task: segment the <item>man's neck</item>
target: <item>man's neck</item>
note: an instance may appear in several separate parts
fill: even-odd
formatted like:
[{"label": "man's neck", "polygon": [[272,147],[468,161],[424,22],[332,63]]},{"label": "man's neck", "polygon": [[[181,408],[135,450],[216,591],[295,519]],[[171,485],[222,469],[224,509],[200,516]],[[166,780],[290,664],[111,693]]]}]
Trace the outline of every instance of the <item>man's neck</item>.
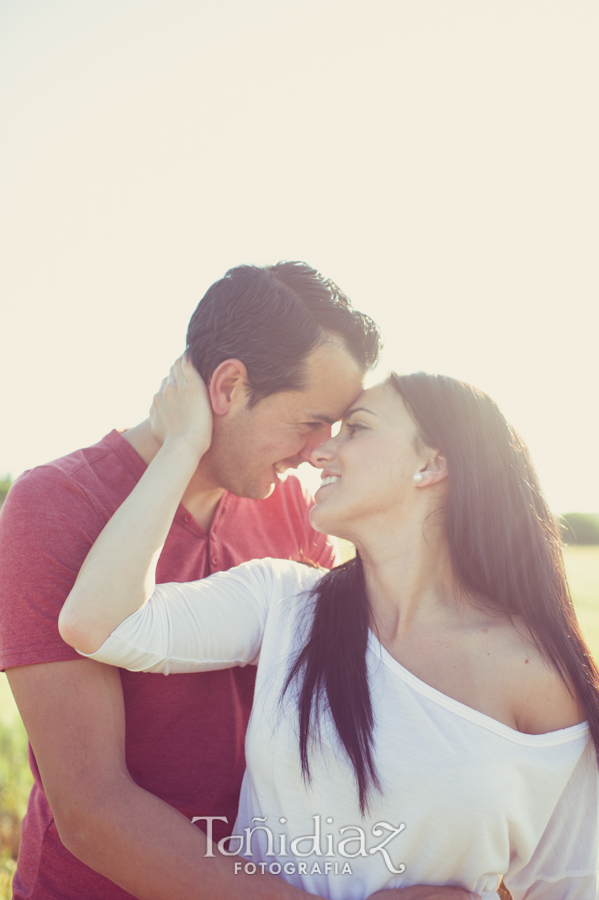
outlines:
[{"label": "man's neck", "polygon": [[[202,471],[201,460],[198,468],[194,474],[182,498],[182,504],[200,525],[208,532],[218,503],[224,492],[224,488],[216,485]],[[152,435],[149,419],[124,432],[123,436],[148,466],[160,449],[160,445]]]}]

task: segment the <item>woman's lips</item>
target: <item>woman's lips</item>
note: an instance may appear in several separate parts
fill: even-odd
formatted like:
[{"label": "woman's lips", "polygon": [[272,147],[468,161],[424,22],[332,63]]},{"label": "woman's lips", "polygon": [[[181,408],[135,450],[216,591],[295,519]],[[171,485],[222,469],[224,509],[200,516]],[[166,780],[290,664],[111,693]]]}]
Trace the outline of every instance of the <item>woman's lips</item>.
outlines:
[{"label": "woman's lips", "polygon": [[320,487],[328,486],[335,483],[340,480],[340,476],[336,475],[327,475],[322,478]]}]

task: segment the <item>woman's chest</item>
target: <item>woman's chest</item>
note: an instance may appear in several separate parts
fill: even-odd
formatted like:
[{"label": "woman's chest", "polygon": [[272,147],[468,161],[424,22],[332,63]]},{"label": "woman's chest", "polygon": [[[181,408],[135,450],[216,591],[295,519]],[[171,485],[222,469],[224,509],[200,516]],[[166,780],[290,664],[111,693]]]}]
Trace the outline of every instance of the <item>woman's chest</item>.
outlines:
[{"label": "woman's chest", "polygon": [[444,695],[514,730],[518,730],[518,713],[527,692],[534,689],[531,680],[530,654],[515,631],[501,624],[494,626],[446,630],[441,636],[431,632],[412,635],[403,640],[383,641],[382,645],[390,657],[417,679]]},{"label": "woman's chest", "polygon": [[254,707],[246,741],[248,776],[262,814],[286,818],[290,822],[289,810],[293,810],[293,827],[300,834],[312,825],[316,815],[328,835],[336,847],[351,826],[362,828],[365,852],[369,854],[385,831],[382,822],[397,831],[392,839],[395,865],[408,864],[424,878],[427,874],[421,849],[436,847],[436,854],[447,862],[447,878],[454,871],[452,858],[456,851],[475,865],[475,856],[486,859],[492,871],[503,871],[510,858],[509,823],[518,820],[523,807],[538,810],[545,802],[551,772],[541,773],[529,748],[503,742],[498,734],[416,692],[380,662],[370,660],[370,685],[375,721],[373,753],[381,790],[371,789],[369,814],[360,816],[354,769],[326,711],[317,729],[313,721],[309,746],[309,780],[305,776],[300,763],[298,713],[292,692],[280,702],[287,668],[273,668],[264,679],[258,678]]}]

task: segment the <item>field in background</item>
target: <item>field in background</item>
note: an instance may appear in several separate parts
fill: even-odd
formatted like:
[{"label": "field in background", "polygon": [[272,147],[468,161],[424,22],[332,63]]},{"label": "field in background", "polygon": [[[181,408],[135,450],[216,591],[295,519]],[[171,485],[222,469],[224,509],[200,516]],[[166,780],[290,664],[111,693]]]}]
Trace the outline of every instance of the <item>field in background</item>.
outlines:
[{"label": "field in background", "polygon": [[599,546],[589,546],[565,547],[566,568],[578,617],[584,636],[594,655],[595,659],[599,662]]},{"label": "field in background", "polygon": [[[11,894],[10,885],[14,870],[19,837],[19,823],[26,809],[27,799],[32,781],[27,762],[26,737],[5,676],[0,675],[0,900],[10,900]],[[599,546],[581,546],[577,547],[567,547],[565,551],[566,565],[579,620],[586,639],[599,662]],[[345,559],[353,554],[353,547],[343,541],[342,552]]]},{"label": "field in background", "polygon": [[26,734],[9,688],[6,676],[0,673],[0,900],[10,900],[12,876],[15,870],[20,834],[20,822],[26,810],[27,801],[32,782],[32,777],[28,766]]}]

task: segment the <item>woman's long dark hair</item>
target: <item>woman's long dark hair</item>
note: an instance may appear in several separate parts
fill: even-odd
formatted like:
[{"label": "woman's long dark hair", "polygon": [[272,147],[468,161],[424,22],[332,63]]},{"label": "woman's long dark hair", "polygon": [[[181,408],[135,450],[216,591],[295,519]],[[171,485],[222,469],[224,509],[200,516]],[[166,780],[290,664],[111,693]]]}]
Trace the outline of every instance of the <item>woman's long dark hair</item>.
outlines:
[{"label": "woman's long dark hair", "polygon": [[[599,670],[581,634],[565,576],[559,531],[540,488],[526,446],[489,397],[474,387],[446,376],[418,373],[404,376],[391,375],[387,383],[396,390],[415,421],[423,444],[440,451],[446,458],[449,472],[447,505],[445,510],[446,532],[454,576],[464,590],[482,596],[489,607],[509,618],[520,615],[542,655],[551,663],[584,712],[599,757]],[[297,681],[301,763],[304,777],[310,780],[309,749],[311,738],[319,733],[320,712],[327,707],[354,769],[362,813],[366,810],[369,787],[379,787],[373,756],[373,714],[367,677],[366,654],[370,613],[365,587],[363,564],[359,555],[325,575],[314,589],[314,616],[306,642],[290,669],[283,694]]]}]

